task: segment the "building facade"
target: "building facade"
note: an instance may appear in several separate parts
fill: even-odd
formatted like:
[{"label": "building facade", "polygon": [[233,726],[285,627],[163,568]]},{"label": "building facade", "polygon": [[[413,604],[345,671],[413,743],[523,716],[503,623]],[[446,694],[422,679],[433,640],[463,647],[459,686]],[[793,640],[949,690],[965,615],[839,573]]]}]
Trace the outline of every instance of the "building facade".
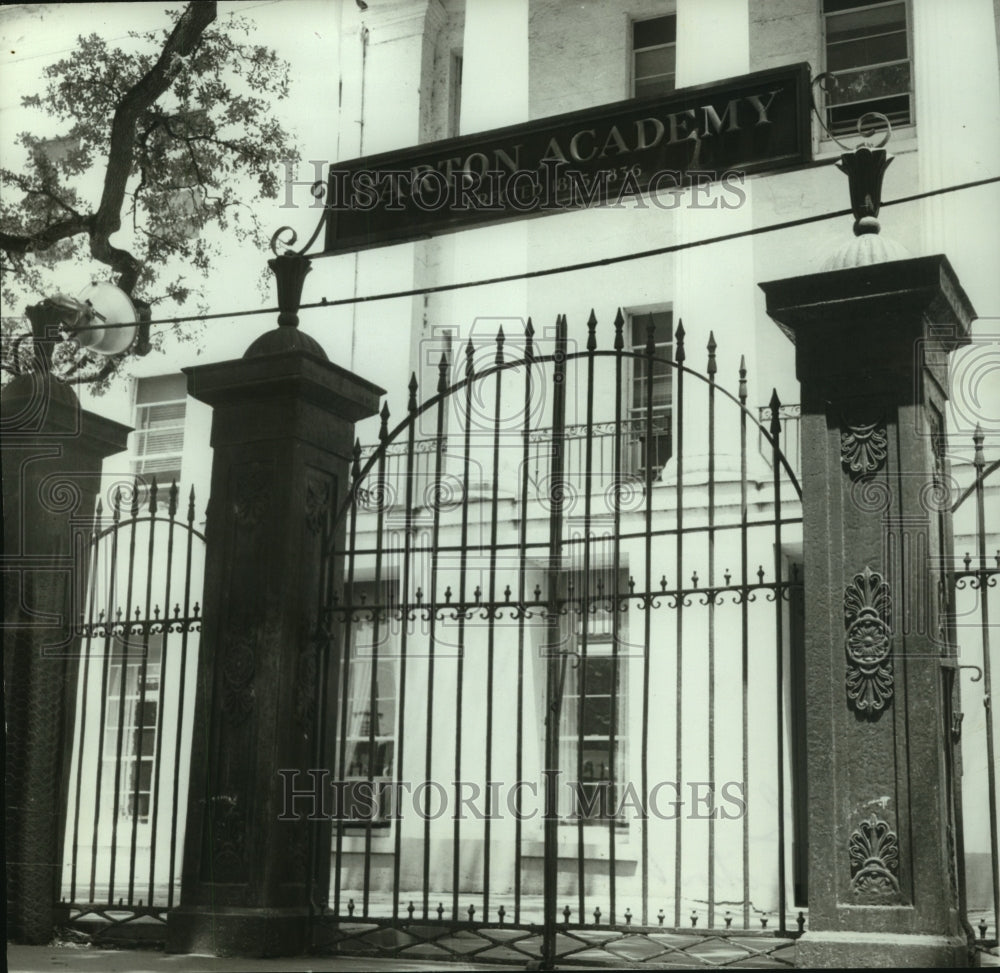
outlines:
[{"label": "building facade", "polygon": [[[337,908],[375,917],[406,908],[531,916],[541,909],[543,821],[529,812],[548,768],[545,703],[553,645],[566,651],[555,750],[568,783],[560,798],[558,889],[574,917],[637,915],[642,922],[789,926],[808,905],[802,737],[802,546],[795,348],[767,315],[759,283],[832,268],[852,233],[846,215],[847,183],[833,165],[871,111],[892,124],[883,225],[902,255],[947,254],[981,316],[969,347],[952,356],[947,457],[957,496],[973,478],[973,432],[981,425],[991,463],[1000,431],[997,391],[985,378],[996,358],[1000,192],[994,182],[1000,139],[997,7],[988,0],[943,4],[922,0],[675,0],[604,3],[555,0],[375,0],[336,8],[338,104],[325,106],[273,219],[307,232],[319,217],[307,189],[332,164],[716,83],[805,62],[816,85],[806,162],[527,219],[515,219],[316,259],[303,298],[336,306],[303,310],[301,326],[334,362],[385,388],[389,418],[360,423],[359,477],[332,548],[347,559],[346,581],[329,603],[347,660],[338,677],[339,753],[326,756],[345,801],[335,825],[330,894]],[[142,671],[112,657],[98,683],[81,681],[78,731],[99,712],[126,776],[95,782],[83,747],[72,787],[125,823],[116,837],[88,820],[89,846],[67,833],[75,855],[107,863],[113,846],[153,848],[149,808],[191,743],[177,707],[141,707],[171,673],[144,634]],[[183,393],[183,381],[148,358],[133,386],[131,459],[106,461],[106,474],[191,484],[207,499],[211,456],[208,408]],[[970,908],[993,914],[983,690],[965,677],[965,853]],[[646,135],[641,127],[614,135],[589,129],[562,150],[573,161],[641,154]],[[735,120],[712,108],[681,129],[693,155]],[[231,330],[206,342],[209,358],[239,358],[254,334]],[[975,541],[970,505],[956,513],[956,550]],[[982,667],[983,643],[970,623],[962,660]],[[630,787],[643,805],[659,784],[660,813],[636,817]],[[431,813],[432,801],[469,798],[464,814]],[[176,757],[153,766],[159,736],[176,741]],[[999,549],[994,488],[986,549]],[[554,562],[552,484],[562,491]],[[974,618],[978,602],[964,593],[955,610]],[[137,881],[161,892],[165,879],[146,872]],[[392,784],[425,787],[406,801]],[[159,860],[181,854],[168,840]]]}]

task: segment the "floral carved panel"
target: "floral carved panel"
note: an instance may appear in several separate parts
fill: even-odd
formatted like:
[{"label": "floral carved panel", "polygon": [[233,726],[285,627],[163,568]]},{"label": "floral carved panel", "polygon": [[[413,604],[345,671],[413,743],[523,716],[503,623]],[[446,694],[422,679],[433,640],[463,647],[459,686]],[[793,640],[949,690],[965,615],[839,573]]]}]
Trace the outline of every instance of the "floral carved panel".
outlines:
[{"label": "floral carved panel", "polygon": [[881,421],[869,424],[860,424],[848,425],[841,433],[841,456],[843,465],[853,477],[867,476],[878,472],[883,466],[887,457],[888,441],[886,426]]},{"label": "floral carved panel", "polygon": [[317,535],[322,533],[327,524],[334,499],[334,485],[331,478],[317,475],[308,475],[306,481],[305,512],[306,525],[312,534]]},{"label": "floral carved panel", "polygon": [[231,634],[227,637],[222,667],[222,681],[223,685],[222,710],[233,725],[241,724],[250,714],[254,707],[255,696],[253,683],[256,669],[256,661],[255,657],[256,641],[251,634],[237,635]]},{"label": "floral carved panel", "polygon": [[879,896],[898,895],[900,891],[898,880],[899,860],[899,846],[897,836],[888,823],[873,814],[868,818],[863,820],[851,834],[848,844],[851,873],[851,889],[857,893]]},{"label": "floral carved panel", "polygon": [[271,503],[271,470],[268,465],[254,462],[237,468],[233,472],[232,499],[234,519],[241,528],[254,529],[261,523]]},{"label": "floral carved panel", "polygon": [[889,704],[893,694],[892,634],[891,625],[891,597],[889,587],[880,574],[872,571],[866,566],[864,572],[856,575],[844,592],[845,647],[847,658],[846,688],[849,701],[858,713],[875,716]]},{"label": "floral carved panel", "polygon": [[210,801],[211,809],[210,822],[212,860],[215,867],[215,877],[220,880],[235,881],[243,881],[246,864],[246,846],[247,816],[239,795],[214,795]]}]

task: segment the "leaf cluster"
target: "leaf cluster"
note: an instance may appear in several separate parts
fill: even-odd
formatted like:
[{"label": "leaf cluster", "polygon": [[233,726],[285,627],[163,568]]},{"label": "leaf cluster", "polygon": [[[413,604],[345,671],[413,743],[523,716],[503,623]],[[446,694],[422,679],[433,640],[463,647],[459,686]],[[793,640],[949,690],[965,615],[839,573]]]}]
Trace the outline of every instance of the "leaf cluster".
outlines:
[{"label": "leaf cluster", "polygon": [[254,25],[242,16],[215,21],[214,4],[195,4],[169,15],[173,21],[160,31],[130,32],[126,46],[113,46],[97,34],[79,37],[73,54],[45,67],[39,92],[22,98],[23,106],[43,113],[56,121],[61,137],[50,140],[28,130],[17,136],[25,157],[20,170],[0,168],[0,240],[3,256],[3,301],[16,314],[18,301],[38,301],[54,274],[67,260],[92,266],[95,279],[117,273],[116,284],[154,306],[166,300],[181,305],[194,294],[235,238],[262,248],[267,239],[258,217],[259,201],[277,197],[284,161],[298,158],[289,135],[272,112],[274,105],[289,96],[289,67],[272,49],[253,40]]}]

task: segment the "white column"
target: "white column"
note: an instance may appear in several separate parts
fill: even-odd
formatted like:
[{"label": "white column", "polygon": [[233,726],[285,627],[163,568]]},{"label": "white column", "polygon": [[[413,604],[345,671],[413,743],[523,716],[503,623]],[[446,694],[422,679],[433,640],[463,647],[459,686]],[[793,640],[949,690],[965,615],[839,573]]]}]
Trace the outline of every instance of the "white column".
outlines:
[{"label": "white column", "polygon": [[[966,0],[945,5],[923,0],[913,0],[913,53],[920,190],[927,191],[997,175],[1000,156],[1000,83],[997,66],[996,12],[992,0]],[[951,400],[948,404],[949,451],[954,473],[967,483],[972,472],[958,463],[972,460],[971,435],[978,422],[987,436],[987,449],[1000,433],[1000,382],[996,381],[1000,324],[1000,279],[996,272],[1000,243],[1000,186],[994,184],[933,197],[922,203],[923,253],[946,253],[981,318],[972,325],[973,344],[953,352],[950,362]],[[982,743],[966,748],[965,846],[972,870],[984,858],[988,861],[990,831],[986,801],[974,782],[986,779],[987,763]],[[986,733],[981,687],[963,679],[964,741],[982,741]],[[960,555],[965,545],[955,544]],[[883,225],[893,216],[889,210]]]},{"label": "white column", "polygon": [[[1000,81],[998,77],[997,14],[993,0],[969,0],[945,5],[927,0],[914,0],[912,5],[914,93],[920,188],[923,192],[996,176],[1000,157]],[[950,362],[953,390],[949,411],[949,429],[967,443],[978,421],[988,436],[1000,432],[1000,390],[982,377],[995,370],[996,342],[1000,333],[1000,279],[995,272],[1000,246],[1000,186],[992,184],[933,197],[922,202],[922,252],[946,254],[982,318],[973,325],[973,345],[955,352]],[[958,57],[965,68],[955,66]]]},{"label": "white column", "polygon": [[[915,0],[912,4],[913,28],[913,77],[920,183],[921,190],[925,191],[996,175],[1000,148],[1000,83],[997,66],[998,54],[993,0],[969,0],[945,5],[928,0]],[[999,294],[995,269],[984,255],[997,253],[1000,240],[1000,222],[997,218],[1000,190],[995,185],[931,198],[923,203],[923,248],[928,252],[945,252],[970,294],[977,294],[977,306],[983,303],[979,293]],[[956,70],[956,59],[959,53],[967,69]]]},{"label": "white column", "polygon": [[[528,0],[466,0],[463,45],[463,71],[459,131],[462,136],[528,121]],[[428,327],[450,326],[456,330],[454,379],[464,375],[465,345],[471,336],[479,353],[475,359],[478,368],[491,364],[497,328],[502,325],[507,339],[505,350],[510,357],[522,357],[521,333],[528,316],[526,283],[521,281],[430,296],[427,308]],[[446,235],[425,245],[441,282],[460,282],[521,273],[527,269],[527,227],[524,219]],[[480,464],[480,473],[471,472],[469,478],[490,480],[492,473],[491,439],[484,437],[484,445],[473,452],[473,461]],[[515,451],[501,448],[501,484],[514,481],[509,465]],[[506,373],[507,384],[513,387],[512,373]]]},{"label": "white column", "polygon": [[706,83],[747,73],[749,69],[749,12],[747,0],[677,0],[677,38],[676,83],[678,88]]},{"label": "white column", "polygon": [[[755,310],[757,295],[751,237],[693,248],[674,254],[674,321],[684,320],[686,366],[704,375],[707,370],[707,343],[711,331],[716,338],[717,385],[735,395],[738,390],[738,369],[741,355],[746,357],[750,394],[747,405],[754,417],[770,395],[755,382]],[[677,88],[685,88],[750,73],[748,0],[677,0]],[[677,243],[687,243],[750,229],[753,225],[752,190],[748,179],[742,184],[746,199],[740,208],[726,209],[717,183],[710,192],[688,189],[677,212]],[[725,396],[716,394],[714,438],[716,524],[730,519],[740,473],[740,420],[738,408]],[[684,769],[709,766],[708,739],[704,729],[710,720],[708,667],[691,657],[684,667],[678,694],[683,699],[685,726],[682,756]],[[708,397],[704,383],[686,376],[683,455],[684,485],[706,484],[709,470]],[[750,840],[753,859],[776,860],[777,850],[772,825],[776,810],[759,796],[755,812],[750,815]],[[738,891],[724,863],[740,860],[742,829],[719,826],[715,832],[715,878],[726,895]],[[683,829],[683,872],[690,882],[703,883],[707,880],[708,833],[686,825]],[[715,748],[715,782],[744,780],[738,751]],[[698,565],[702,583],[707,583],[708,548],[705,540],[693,535],[685,544],[686,576]],[[708,515],[708,491],[692,489],[685,494],[685,523],[705,522]],[[756,429],[750,424],[747,439],[749,476],[762,478],[769,472],[759,457]],[[774,788],[774,768],[757,767],[752,792],[758,796]],[[714,583],[721,584],[723,571],[735,564],[724,543],[716,553]],[[674,408],[675,459],[668,464],[663,478],[675,482],[679,416]],[[726,673],[715,670],[716,699],[734,688]],[[685,643],[689,646],[707,637],[707,631],[685,627]],[[757,888],[754,901],[776,901],[776,887]],[[761,703],[770,690],[757,687]]]},{"label": "white column", "polygon": [[[441,0],[379,0],[360,13],[347,9],[344,18],[343,59],[345,66],[342,117],[341,157],[345,159],[417,146],[422,140],[432,84],[435,42],[446,15]],[[422,333],[425,306],[422,297],[351,307],[349,367],[361,374],[382,376],[394,425],[405,415],[408,378],[413,369],[422,378],[415,356]],[[338,260],[338,283],[349,293],[360,295],[417,288],[425,283],[421,246],[413,243],[364,251]],[[433,388],[422,388],[418,394],[421,399],[433,393]]]},{"label": "white column", "polygon": [[[750,379],[749,407],[766,404],[769,392],[754,386],[754,312],[756,292],[753,270],[753,245],[750,238],[684,250],[675,254],[673,298],[675,326],[679,317],[685,323],[687,366],[704,373],[707,362],[706,344],[711,330],[717,341],[718,384],[735,394],[740,354],[745,355]],[[749,73],[749,0],[677,0],[677,88],[689,87]],[[747,199],[740,208],[724,209],[717,185],[710,194],[687,192],[677,212],[677,242],[684,243],[749,229],[754,222],[749,179],[742,185]],[[719,401],[716,414],[716,470],[719,477],[739,471],[739,421],[735,407]],[[685,481],[703,481],[707,475],[707,417],[701,408],[692,408],[685,418]],[[756,454],[756,435],[751,431],[748,446]],[[676,464],[669,464],[667,472],[672,476]]]}]

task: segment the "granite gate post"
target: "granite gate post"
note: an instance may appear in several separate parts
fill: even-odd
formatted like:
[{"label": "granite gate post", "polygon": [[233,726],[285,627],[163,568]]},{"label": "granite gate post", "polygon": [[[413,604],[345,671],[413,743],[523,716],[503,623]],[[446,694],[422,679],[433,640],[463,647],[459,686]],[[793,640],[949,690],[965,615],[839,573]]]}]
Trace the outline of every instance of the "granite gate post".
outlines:
[{"label": "granite gate post", "polygon": [[[279,820],[285,810],[286,780],[278,771],[297,772],[296,790],[309,789],[320,734],[331,744],[337,715],[330,710],[318,721],[315,707],[324,670],[329,686],[336,679],[338,646],[333,645],[325,668],[322,606],[324,545],[329,545],[332,518],[348,487],[355,422],[376,413],[382,390],[329,361],[318,343],[298,330],[296,310],[309,259],[290,253],[270,262],[278,278],[280,325],[254,342],[241,359],[186,369],[189,394],[213,406],[212,444],[214,455],[208,515],[204,607],[180,906],[168,918],[168,951],[250,956],[294,955],[308,948],[311,914],[324,906],[330,865],[330,826],[309,823],[310,801],[299,799],[297,820]],[[315,811],[322,813],[322,798],[317,794]]]},{"label": "granite gate post", "polygon": [[797,944],[797,964],[806,967],[949,967],[969,965],[969,946],[960,905],[961,867],[957,851],[953,724],[955,649],[949,638],[947,574],[951,552],[948,476],[943,444],[949,351],[967,342],[974,312],[945,256],[893,259],[899,251],[870,236],[879,226],[870,212],[840,269],[762,284],[769,314],[794,341],[802,407],[802,462],[805,599],[806,744],[809,803],[809,928]]},{"label": "granite gate post", "polygon": [[58,912],[68,759],[72,741],[78,643],[74,625],[83,607],[81,598],[87,566],[80,540],[88,536],[104,458],[125,449],[130,428],[82,409],[76,393],[50,373],[50,346],[60,339],[61,315],[49,301],[26,309],[35,336],[33,369],[15,377],[2,392],[3,446],[4,699],[6,727],[6,837],[8,938],[34,944],[48,944],[62,915]]}]

